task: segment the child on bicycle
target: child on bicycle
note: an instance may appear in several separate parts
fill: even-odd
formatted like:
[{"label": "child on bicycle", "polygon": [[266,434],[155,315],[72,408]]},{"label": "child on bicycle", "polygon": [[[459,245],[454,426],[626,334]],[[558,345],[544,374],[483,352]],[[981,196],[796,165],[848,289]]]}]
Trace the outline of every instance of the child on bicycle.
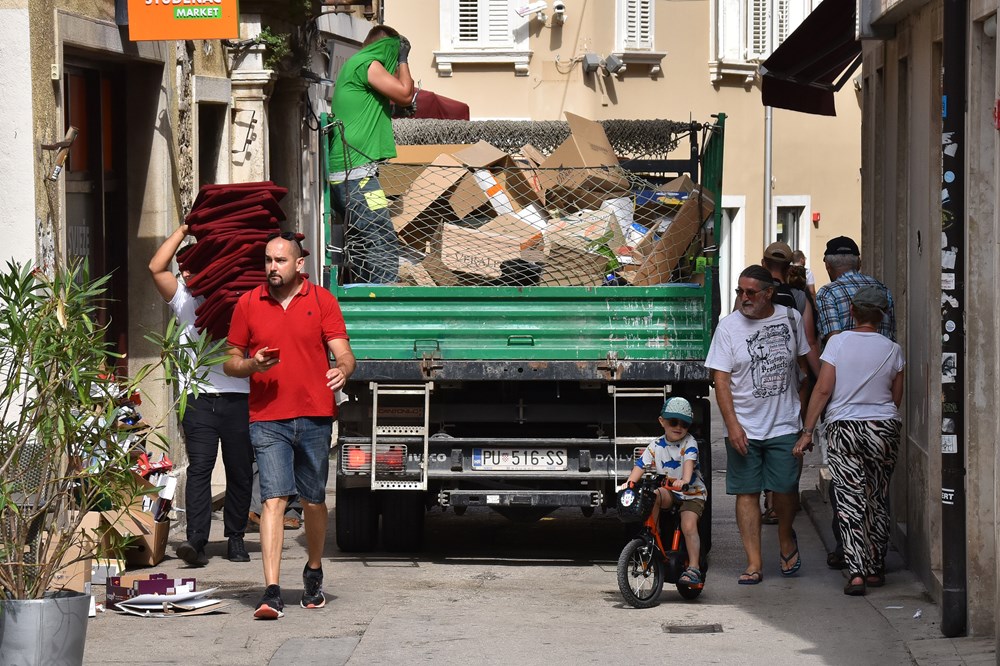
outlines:
[{"label": "child on bicycle", "polygon": [[686,543],[689,565],[678,580],[680,584],[694,585],[702,583],[700,567],[700,538],[698,530],[698,521],[703,513],[707,497],[707,489],[701,474],[698,462],[698,442],[688,432],[693,420],[693,411],[689,401],[680,397],[670,397],[663,406],[658,420],[665,434],[648,445],[628,477],[627,485],[633,487],[647,470],[665,476],[664,486],[657,489],[656,511],[657,530],[660,510],[670,509],[675,503],[679,504],[681,528]]}]

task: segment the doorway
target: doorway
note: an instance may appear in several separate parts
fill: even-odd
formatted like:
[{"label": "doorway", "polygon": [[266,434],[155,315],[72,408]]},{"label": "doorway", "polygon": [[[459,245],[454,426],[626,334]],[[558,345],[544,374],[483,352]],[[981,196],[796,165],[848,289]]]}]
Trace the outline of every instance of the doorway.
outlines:
[{"label": "doorway", "polygon": [[115,352],[125,355],[128,351],[128,220],[126,177],[127,172],[126,157],[127,118],[125,111],[125,73],[123,69],[103,64],[67,63],[63,80],[65,125],[76,127],[79,133],[70,151],[65,170],[66,203],[65,212],[65,251],[67,263],[85,262],[91,277],[111,275],[98,312],[98,324],[106,328],[106,338]]}]

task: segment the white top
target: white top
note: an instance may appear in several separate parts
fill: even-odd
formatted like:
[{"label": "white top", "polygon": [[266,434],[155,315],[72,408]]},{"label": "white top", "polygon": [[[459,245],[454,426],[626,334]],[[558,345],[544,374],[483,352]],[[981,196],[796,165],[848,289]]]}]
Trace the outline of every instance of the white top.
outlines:
[{"label": "white top", "polygon": [[811,270],[807,267],[805,268],[806,278],[806,284],[814,286],[815,284],[815,277]]},{"label": "white top", "polygon": [[663,436],[658,438],[647,446],[640,458],[636,461],[636,465],[645,470],[654,464],[656,473],[675,479],[681,479],[683,475],[683,463],[688,460],[694,460],[695,468],[686,493],[674,490],[670,491],[680,500],[691,499],[707,499],[707,489],[703,479],[698,460],[699,449],[697,440],[689,434],[677,442],[670,442]]},{"label": "white top", "polygon": [[900,346],[879,333],[861,332],[850,330],[831,336],[820,359],[836,368],[836,380],[833,392],[827,407],[826,420],[830,422],[842,420],[898,420],[898,411],[892,399],[891,388],[893,380],[906,364]]},{"label": "white top", "polygon": [[[705,362],[706,368],[731,373],[731,388],[736,415],[748,438],[760,440],[796,433],[800,427],[799,375],[797,357],[805,356],[810,349],[801,324],[801,317],[798,312],[780,305],[774,305],[774,314],[764,319],[750,319],[737,310],[720,320]],[[797,335],[790,325],[788,312],[792,315]]]},{"label": "white top", "polygon": [[[199,374],[205,374],[205,381],[192,380],[189,376],[179,378],[181,390],[187,392],[190,386],[197,386],[199,393],[249,393],[249,379],[225,376],[222,364],[199,368]],[[185,284],[179,281],[175,295],[168,303],[182,327],[180,338],[181,343],[188,343],[200,339],[202,335],[195,325],[197,307],[206,300],[202,297],[194,297],[187,289]],[[194,356],[193,349],[189,353]]]}]

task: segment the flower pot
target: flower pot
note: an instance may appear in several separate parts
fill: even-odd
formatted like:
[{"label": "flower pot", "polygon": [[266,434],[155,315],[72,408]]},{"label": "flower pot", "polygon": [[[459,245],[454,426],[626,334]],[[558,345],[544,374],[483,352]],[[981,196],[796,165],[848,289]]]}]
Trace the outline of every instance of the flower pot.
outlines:
[{"label": "flower pot", "polygon": [[0,600],[0,665],[38,666],[54,664],[65,665],[83,664],[90,600],[90,595],[73,592],[63,591],[47,594],[45,599],[29,600]]}]

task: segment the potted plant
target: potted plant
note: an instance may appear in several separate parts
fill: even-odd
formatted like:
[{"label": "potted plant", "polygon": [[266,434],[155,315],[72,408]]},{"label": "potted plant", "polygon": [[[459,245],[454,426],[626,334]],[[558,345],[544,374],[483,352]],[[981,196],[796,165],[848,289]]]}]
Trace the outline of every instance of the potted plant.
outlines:
[{"label": "potted plant", "polygon": [[[99,316],[109,276],[89,279],[84,268],[57,269],[52,277],[10,261],[0,273],[0,652],[14,663],[82,663],[90,596],[49,590],[61,569],[92,557],[119,557],[129,541],[107,528],[82,528],[88,511],[128,505],[149,490],[131,470],[134,456],[148,447],[166,447],[160,427],[134,428],[132,406],[140,383],[162,377],[166,382],[198,374],[214,352],[204,343],[198,343],[193,355],[179,342],[180,329],[173,320],[163,335],[151,334],[145,338],[162,350],[160,358],[135,370],[131,376],[115,376],[114,370],[121,359],[106,342]],[[47,655],[34,653],[38,645],[49,644],[57,652]]]}]

